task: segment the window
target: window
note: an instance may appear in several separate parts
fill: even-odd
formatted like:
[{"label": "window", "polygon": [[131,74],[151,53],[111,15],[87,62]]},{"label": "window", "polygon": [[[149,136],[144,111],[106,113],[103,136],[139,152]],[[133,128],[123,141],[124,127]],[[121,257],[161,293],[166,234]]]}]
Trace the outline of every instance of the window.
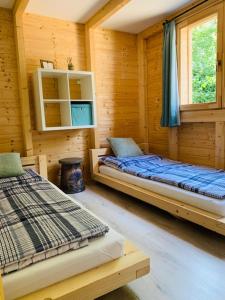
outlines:
[{"label": "window", "polygon": [[182,111],[183,110],[208,109],[221,107],[221,72],[222,38],[222,34],[220,6],[213,7],[202,13],[197,14],[178,24],[178,60],[179,78],[180,106]]}]

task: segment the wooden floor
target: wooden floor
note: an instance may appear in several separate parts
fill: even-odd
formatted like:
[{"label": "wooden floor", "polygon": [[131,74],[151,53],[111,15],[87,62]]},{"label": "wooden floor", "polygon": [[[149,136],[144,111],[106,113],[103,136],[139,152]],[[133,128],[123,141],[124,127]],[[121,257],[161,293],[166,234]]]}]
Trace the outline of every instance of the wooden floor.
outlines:
[{"label": "wooden floor", "polygon": [[[140,247],[151,259],[151,271],[149,275],[130,284],[129,286],[139,299],[144,300],[225,300],[225,237],[223,237],[189,222],[179,220],[168,214],[154,207],[102,185],[93,183],[89,185],[84,192],[75,195],[75,198],[86,207],[103,219],[113,228]],[[127,298],[119,299],[117,295],[116,299],[122,300]]]}]

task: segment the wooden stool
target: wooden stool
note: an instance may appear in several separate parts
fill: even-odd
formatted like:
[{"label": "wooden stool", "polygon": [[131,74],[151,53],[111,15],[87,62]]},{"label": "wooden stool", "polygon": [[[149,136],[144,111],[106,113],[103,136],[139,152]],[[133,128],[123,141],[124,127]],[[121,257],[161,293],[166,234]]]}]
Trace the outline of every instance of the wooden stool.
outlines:
[{"label": "wooden stool", "polygon": [[85,190],[85,187],[83,177],[83,173],[81,167],[82,159],[80,158],[67,158],[59,160],[59,161],[61,165],[61,181],[60,188],[66,193],[70,194],[77,193],[81,192]]}]

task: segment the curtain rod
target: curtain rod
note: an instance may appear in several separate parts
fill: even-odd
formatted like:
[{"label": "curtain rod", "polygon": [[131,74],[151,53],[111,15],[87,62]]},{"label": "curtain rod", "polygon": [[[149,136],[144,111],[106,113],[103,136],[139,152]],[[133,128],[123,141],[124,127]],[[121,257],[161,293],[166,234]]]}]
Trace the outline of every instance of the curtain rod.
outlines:
[{"label": "curtain rod", "polygon": [[183,12],[174,17],[170,20],[165,20],[163,23],[163,25],[168,22],[171,21],[175,20],[185,14],[194,9],[198,7],[204,3],[208,2],[208,0],[205,0],[201,2],[192,7],[191,7]]}]

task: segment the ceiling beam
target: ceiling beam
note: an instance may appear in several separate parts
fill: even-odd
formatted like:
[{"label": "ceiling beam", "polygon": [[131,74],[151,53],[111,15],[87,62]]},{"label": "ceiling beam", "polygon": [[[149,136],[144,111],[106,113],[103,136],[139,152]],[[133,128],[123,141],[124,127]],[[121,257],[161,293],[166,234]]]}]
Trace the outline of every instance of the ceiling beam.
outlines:
[{"label": "ceiling beam", "polygon": [[22,16],[24,13],[27,6],[29,2],[29,0],[16,0],[13,7],[13,15],[16,17]]},{"label": "ceiling beam", "polygon": [[98,27],[104,22],[118,11],[132,0],[110,0],[106,5],[102,7],[99,11],[86,22],[86,26],[91,29],[94,29]]}]

